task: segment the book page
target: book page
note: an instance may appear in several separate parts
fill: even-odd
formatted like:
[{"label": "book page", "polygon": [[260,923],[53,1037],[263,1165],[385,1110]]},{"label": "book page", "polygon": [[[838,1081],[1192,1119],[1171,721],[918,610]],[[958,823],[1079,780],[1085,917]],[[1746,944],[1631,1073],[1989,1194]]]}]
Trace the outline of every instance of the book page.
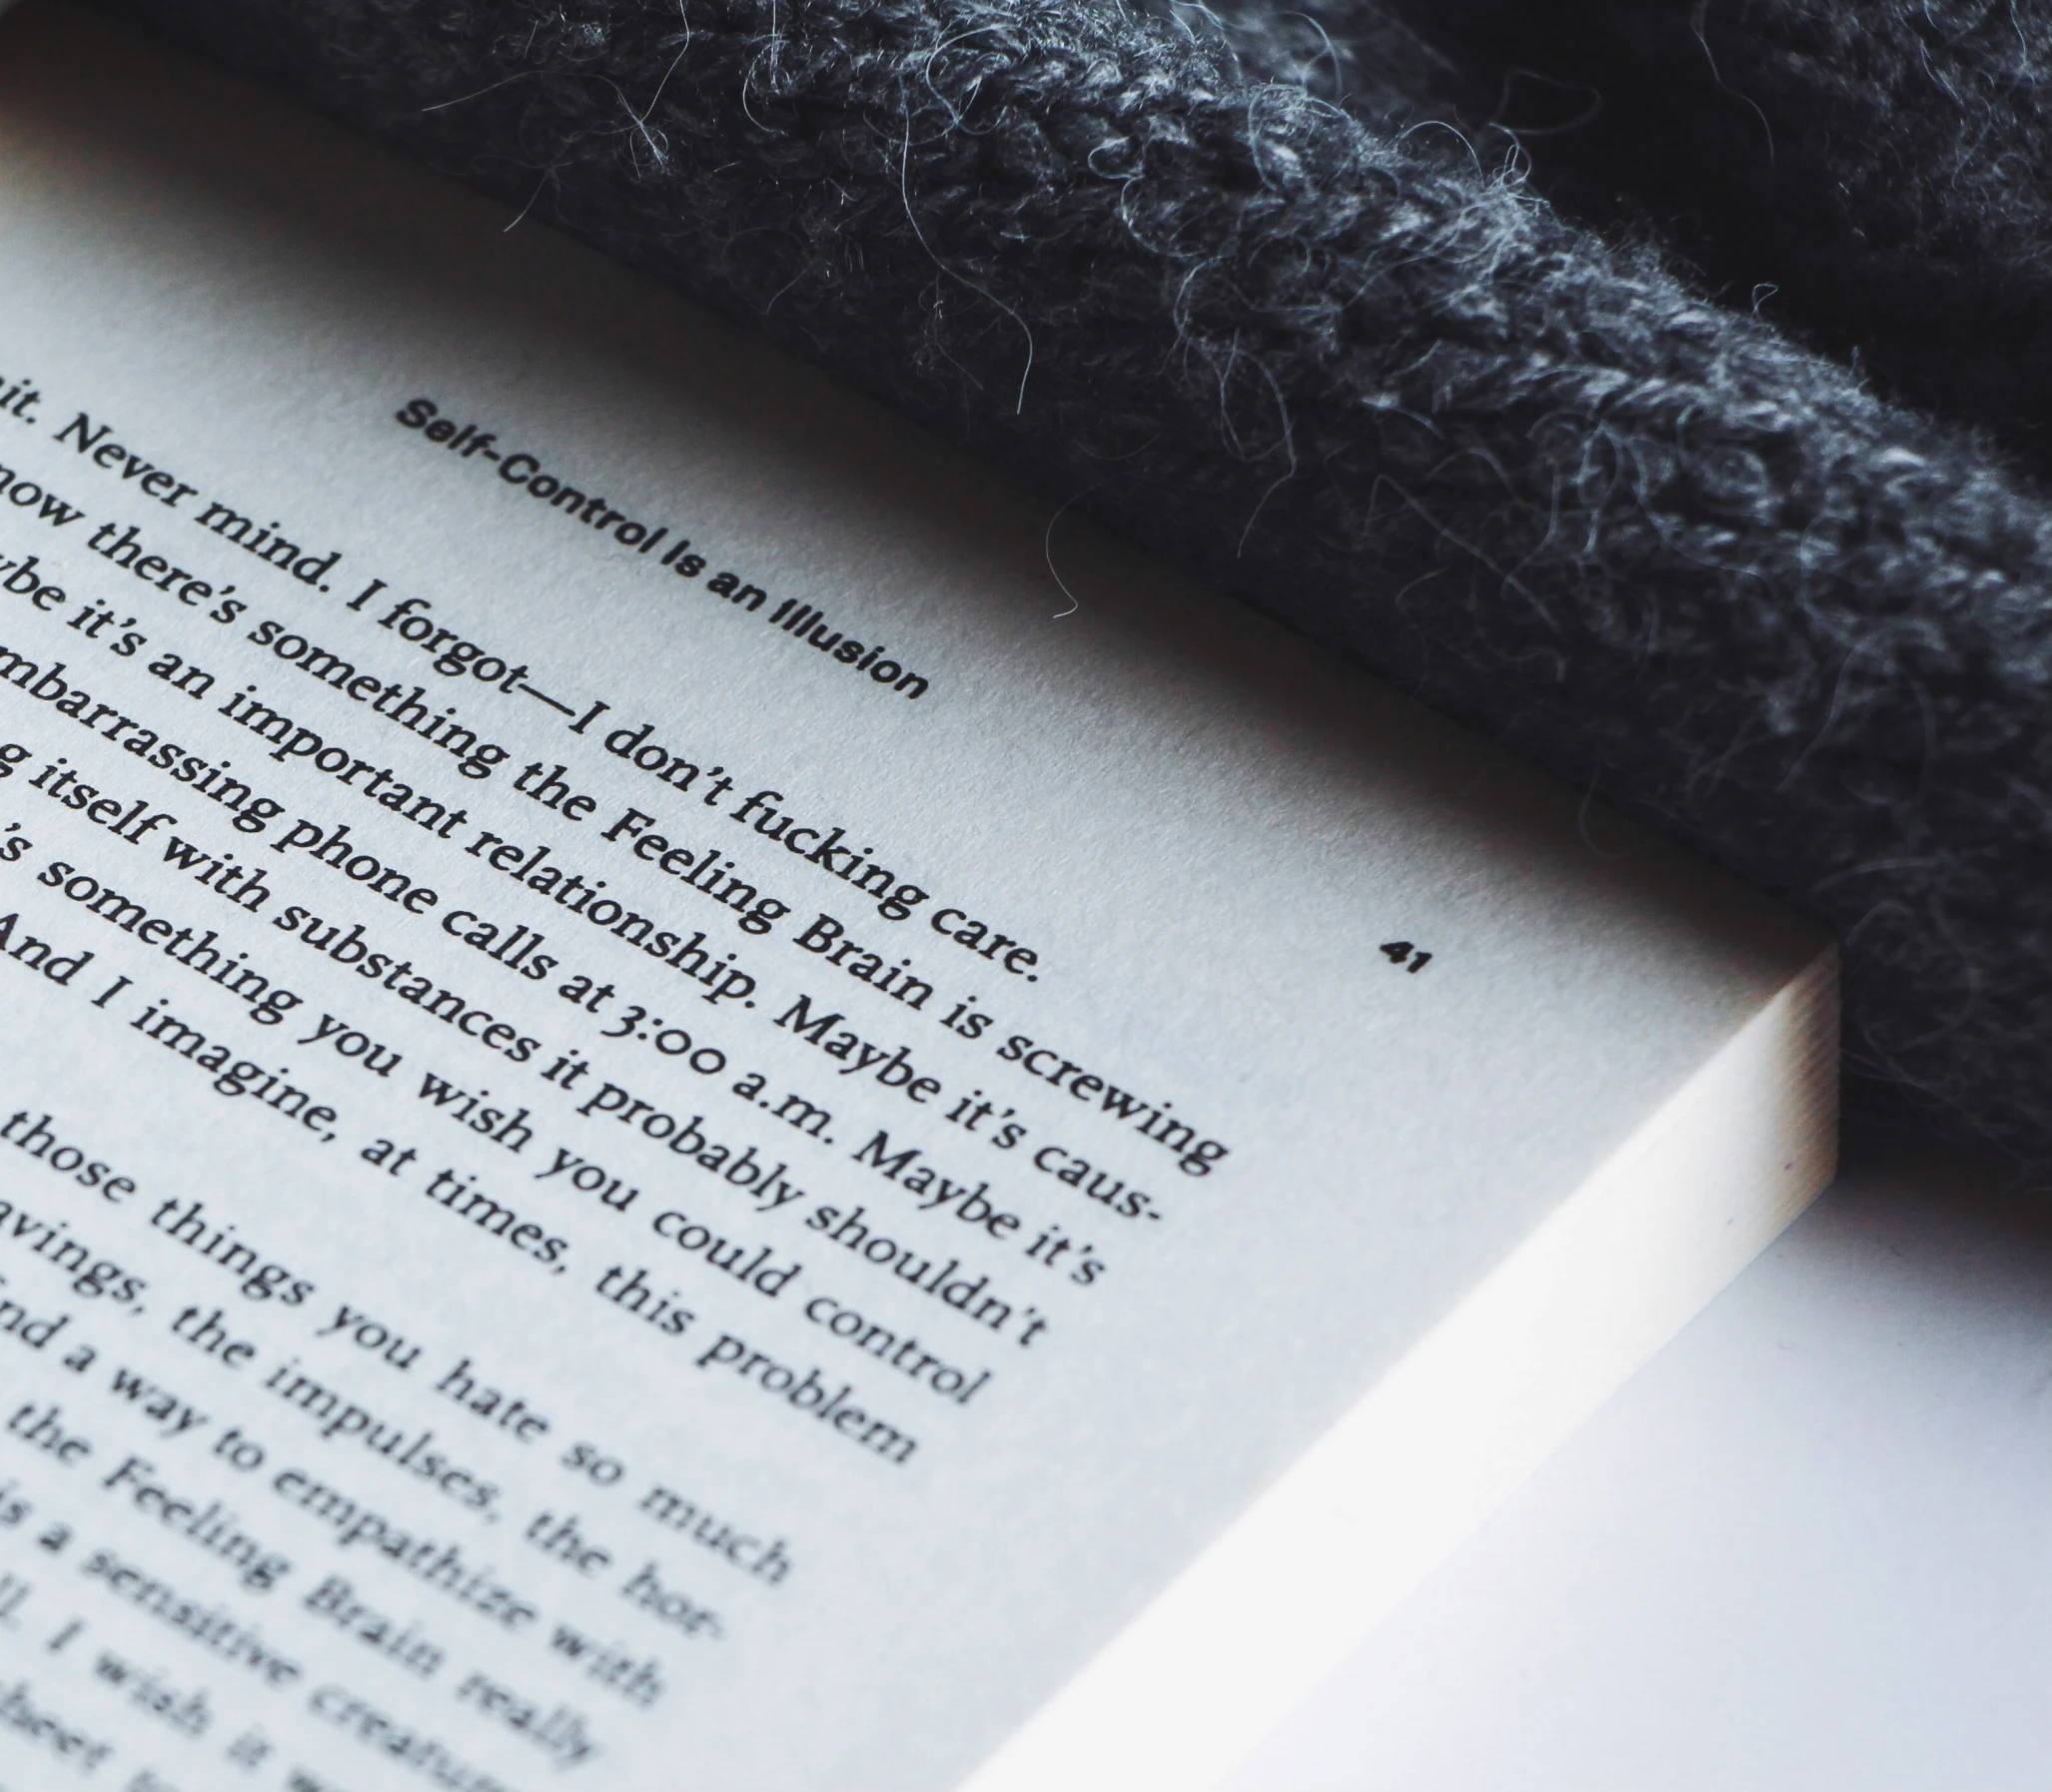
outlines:
[{"label": "book page", "polygon": [[1237,607],[1187,587],[721,323],[566,242],[187,64],[33,7],[0,27],[0,1760],[10,1785],[346,1787],[942,1787],[966,1773],[1693,1073],[1814,950],[1806,934]]}]

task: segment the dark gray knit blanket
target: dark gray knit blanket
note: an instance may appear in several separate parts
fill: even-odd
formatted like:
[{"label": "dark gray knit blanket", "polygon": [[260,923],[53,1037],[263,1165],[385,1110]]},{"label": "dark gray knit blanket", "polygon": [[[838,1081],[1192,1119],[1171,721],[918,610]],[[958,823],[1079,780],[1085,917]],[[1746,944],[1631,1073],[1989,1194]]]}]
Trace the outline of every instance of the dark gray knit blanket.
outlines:
[{"label": "dark gray knit blanket", "polygon": [[[1056,0],[124,0],[123,10],[661,276],[1308,633],[1829,924],[1844,946],[1851,1068],[1913,1091],[1934,1115],[2052,1173],[2052,502],[1988,436],[1881,396],[1854,355],[1923,405],[1988,417],[2024,441],[2047,388],[2044,72],[2052,58],[2052,0],[1697,0],[1583,7],[1559,68],[1518,71],[1474,34],[1489,8],[1373,0],[1324,0],[1307,11]],[[1606,80],[1654,84],[1679,66],[1658,195],[1598,217],[1601,175],[1567,157],[1559,207],[1542,197],[1548,137],[1571,134]],[[1784,265],[1785,299],[1718,298],[1652,242],[1666,209],[1690,211],[1696,265]],[[1771,133],[1782,161],[1730,163],[1718,144],[1733,121]],[[1946,264],[1914,252],[1918,227],[1953,251]],[[1659,99],[1640,92],[1627,127],[1644,133]],[[1888,175],[1840,192],[1845,168]]]}]

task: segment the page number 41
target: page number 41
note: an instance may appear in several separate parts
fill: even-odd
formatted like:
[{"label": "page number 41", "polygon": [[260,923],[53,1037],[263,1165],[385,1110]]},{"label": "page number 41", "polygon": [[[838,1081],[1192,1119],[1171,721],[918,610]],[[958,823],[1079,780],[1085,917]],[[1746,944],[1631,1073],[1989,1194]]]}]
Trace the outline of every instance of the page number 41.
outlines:
[{"label": "page number 41", "polygon": [[1380,950],[1394,966],[1406,968],[1412,975],[1420,972],[1433,960],[1433,953],[1417,948],[1413,943],[1406,941],[1394,941],[1382,944]]}]

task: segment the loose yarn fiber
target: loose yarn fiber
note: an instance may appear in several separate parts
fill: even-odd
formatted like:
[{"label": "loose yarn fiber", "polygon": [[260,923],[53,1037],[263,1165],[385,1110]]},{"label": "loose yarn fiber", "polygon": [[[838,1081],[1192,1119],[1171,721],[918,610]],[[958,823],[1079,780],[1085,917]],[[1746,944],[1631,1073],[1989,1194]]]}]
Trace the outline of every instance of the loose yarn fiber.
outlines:
[{"label": "loose yarn fiber", "polygon": [[1428,124],[1450,66],[1368,0],[1338,57],[1369,78],[1346,110],[1253,64],[1273,30],[1105,0],[127,0],[125,10],[658,274],[1264,608],[1827,922],[1843,941],[1852,1065],[1915,1089],[1934,1111],[2052,1171],[2052,506],[1970,433],[1882,403],[1854,373],[1688,288],[1646,246],[1612,245],[1563,218],[1453,130]]}]

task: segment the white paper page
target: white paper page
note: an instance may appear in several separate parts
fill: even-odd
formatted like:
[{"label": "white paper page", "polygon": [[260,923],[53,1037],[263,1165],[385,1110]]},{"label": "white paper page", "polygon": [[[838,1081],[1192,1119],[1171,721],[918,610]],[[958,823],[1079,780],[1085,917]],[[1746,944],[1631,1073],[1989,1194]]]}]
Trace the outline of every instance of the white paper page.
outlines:
[{"label": "white paper page", "polygon": [[1546,1213],[1810,955],[1805,935],[1249,615],[1102,546],[895,421],[579,249],[198,71],[32,9],[0,46],[0,1756],[17,1783],[313,1786],[921,1787],[958,1779]]}]

